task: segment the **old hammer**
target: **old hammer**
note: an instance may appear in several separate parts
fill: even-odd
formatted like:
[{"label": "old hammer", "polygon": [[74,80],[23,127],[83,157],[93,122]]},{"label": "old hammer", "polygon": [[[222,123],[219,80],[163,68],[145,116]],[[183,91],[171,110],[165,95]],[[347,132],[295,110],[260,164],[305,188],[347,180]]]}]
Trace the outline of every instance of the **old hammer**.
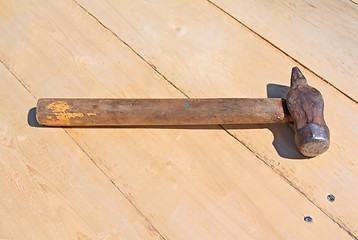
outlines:
[{"label": "old hammer", "polygon": [[329,130],[324,121],[323,113],[324,101],[319,91],[308,85],[305,78],[299,69],[295,66],[292,70],[291,81],[291,87],[285,100],[280,98],[268,98],[258,99],[236,98],[178,99],[81,99],[49,98],[39,99],[36,110],[36,117],[39,124],[47,126],[107,126],[130,125],[174,125],[229,124],[256,124],[279,123],[290,123],[295,132],[295,143],[303,155],[310,157],[316,156],[328,150],[330,139]]}]

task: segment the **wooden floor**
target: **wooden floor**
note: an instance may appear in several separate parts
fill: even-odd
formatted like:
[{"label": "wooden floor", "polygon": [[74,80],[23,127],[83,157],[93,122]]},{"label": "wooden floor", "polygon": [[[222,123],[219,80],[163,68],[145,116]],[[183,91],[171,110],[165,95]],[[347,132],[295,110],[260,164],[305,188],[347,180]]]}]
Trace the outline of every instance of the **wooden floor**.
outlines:
[{"label": "wooden floor", "polygon": [[[275,0],[271,1],[197,0],[136,1],[128,0],[10,0],[1,0],[0,8],[0,239],[193,239],[358,239],[358,6],[356,0]],[[36,125],[34,111],[37,99],[45,97],[119,97],[126,98],[262,97],[274,90],[279,94],[289,83],[292,66],[298,66],[306,76],[310,84],[320,90],[325,100],[325,117],[331,132],[331,148],[327,153],[312,159],[304,159],[295,148],[292,129],[285,125],[241,126],[202,128],[43,128]],[[326,200],[329,194],[336,196],[333,202]],[[303,220],[307,215],[313,219],[311,223]]]}]

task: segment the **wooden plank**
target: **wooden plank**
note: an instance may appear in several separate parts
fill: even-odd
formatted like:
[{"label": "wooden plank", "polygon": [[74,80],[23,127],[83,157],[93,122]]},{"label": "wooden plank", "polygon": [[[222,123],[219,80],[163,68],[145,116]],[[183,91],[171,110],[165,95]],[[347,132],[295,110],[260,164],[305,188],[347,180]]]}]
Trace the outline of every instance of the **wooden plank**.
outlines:
[{"label": "wooden plank", "polygon": [[[196,1],[160,1],[152,3],[115,0],[111,1],[78,1],[86,9],[122,40],[126,42],[157,70],[179,89],[191,97],[265,97],[268,90],[286,90],[282,85],[288,86],[291,67],[299,64],[281,53],[232,19],[208,3]],[[325,116],[331,131],[331,148],[328,153],[309,161],[298,161],[292,160],[302,158],[295,146],[291,129],[287,126],[272,125],[268,126],[240,126],[229,131],[267,164],[285,178],[296,188],[312,201],[343,228],[357,235],[358,211],[355,207],[358,197],[358,189],[353,187],[358,183],[358,168],[354,157],[358,155],[355,138],[358,134],[358,126],[352,123],[352,119],[358,119],[357,105],[310,72],[304,71],[309,83],[321,91],[325,100]],[[336,197],[334,204],[327,201],[326,196],[332,192]]]},{"label": "wooden plank", "polygon": [[[112,129],[104,128],[84,129],[69,129],[70,134],[141,212],[148,218],[166,239],[235,239],[239,238],[262,239],[278,239],[282,238],[299,239],[315,238],[330,239],[351,239],[349,235],[255,156],[241,144],[221,129],[136,129],[120,128]],[[129,49],[72,1],[38,1],[27,4],[21,1],[12,1],[1,15],[2,22],[1,31],[0,58],[35,96],[113,97],[114,93],[121,97],[181,97],[181,93],[140,59]],[[303,221],[304,216],[308,214],[313,217],[313,223],[309,224]],[[35,130],[57,132],[61,129],[36,129]],[[14,29],[13,22],[17,23]],[[207,14],[214,13],[209,10]]]},{"label": "wooden plank", "polygon": [[314,1],[276,0],[268,2],[264,0],[256,1],[246,0],[242,1],[222,0],[210,0],[215,4],[287,54],[295,59],[329,82],[356,101],[358,100],[358,74],[356,70],[358,67],[358,5],[352,1],[318,0]]},{"label": "wooden plank", "polygon": [[81,148],[79,148],[63,129],[43,129],[30,127],[26,121],[28,112],[37,102],[5,67],[0,63],[0,170],[1,174],[0,179],[1,204],[0,217],[0,239],[162,239],[149,222],[141,215],[96,166]]}]

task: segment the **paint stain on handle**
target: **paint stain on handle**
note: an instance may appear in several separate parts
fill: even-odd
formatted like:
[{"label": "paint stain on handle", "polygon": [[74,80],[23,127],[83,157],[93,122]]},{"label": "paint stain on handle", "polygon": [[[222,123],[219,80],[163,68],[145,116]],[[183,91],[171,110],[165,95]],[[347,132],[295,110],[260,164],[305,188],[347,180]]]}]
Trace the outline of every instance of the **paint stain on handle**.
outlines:
[{"label": "paint stain on handle", "polygon": [[69,111],[74,108],[67,103],[68,102],[62,101],[57,101],[50,103],[47,107],[47,109],[51,110],[55,118],[55,119],[52,120],[59,122],[57,123],[65,125],[70,125],[70,119],[73,118],[80,118],[84,116],[84,114],[83,113],[79,113],[69,112]]}]

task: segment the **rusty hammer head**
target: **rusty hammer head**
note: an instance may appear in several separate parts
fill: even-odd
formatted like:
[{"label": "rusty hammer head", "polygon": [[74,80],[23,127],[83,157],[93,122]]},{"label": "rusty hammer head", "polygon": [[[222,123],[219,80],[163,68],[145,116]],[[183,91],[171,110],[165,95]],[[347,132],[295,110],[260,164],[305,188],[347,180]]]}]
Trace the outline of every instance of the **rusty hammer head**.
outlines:
[{"label": "rusty hammer head", "polygon": [[291,88],[287,95],[286,101],[287,103],[287,107],[292,117],[294,123],[293,126],[295,133],[295,142],[302,154],[308,157],[314,157],[324,152],[329,148],[330,140],[330,135],[329,130],[325,123],[323,115],[324,103],[321,93],[316,89],[308,85],[306,79],[298,68],[294,67],[292,70],[291,81]]}]

